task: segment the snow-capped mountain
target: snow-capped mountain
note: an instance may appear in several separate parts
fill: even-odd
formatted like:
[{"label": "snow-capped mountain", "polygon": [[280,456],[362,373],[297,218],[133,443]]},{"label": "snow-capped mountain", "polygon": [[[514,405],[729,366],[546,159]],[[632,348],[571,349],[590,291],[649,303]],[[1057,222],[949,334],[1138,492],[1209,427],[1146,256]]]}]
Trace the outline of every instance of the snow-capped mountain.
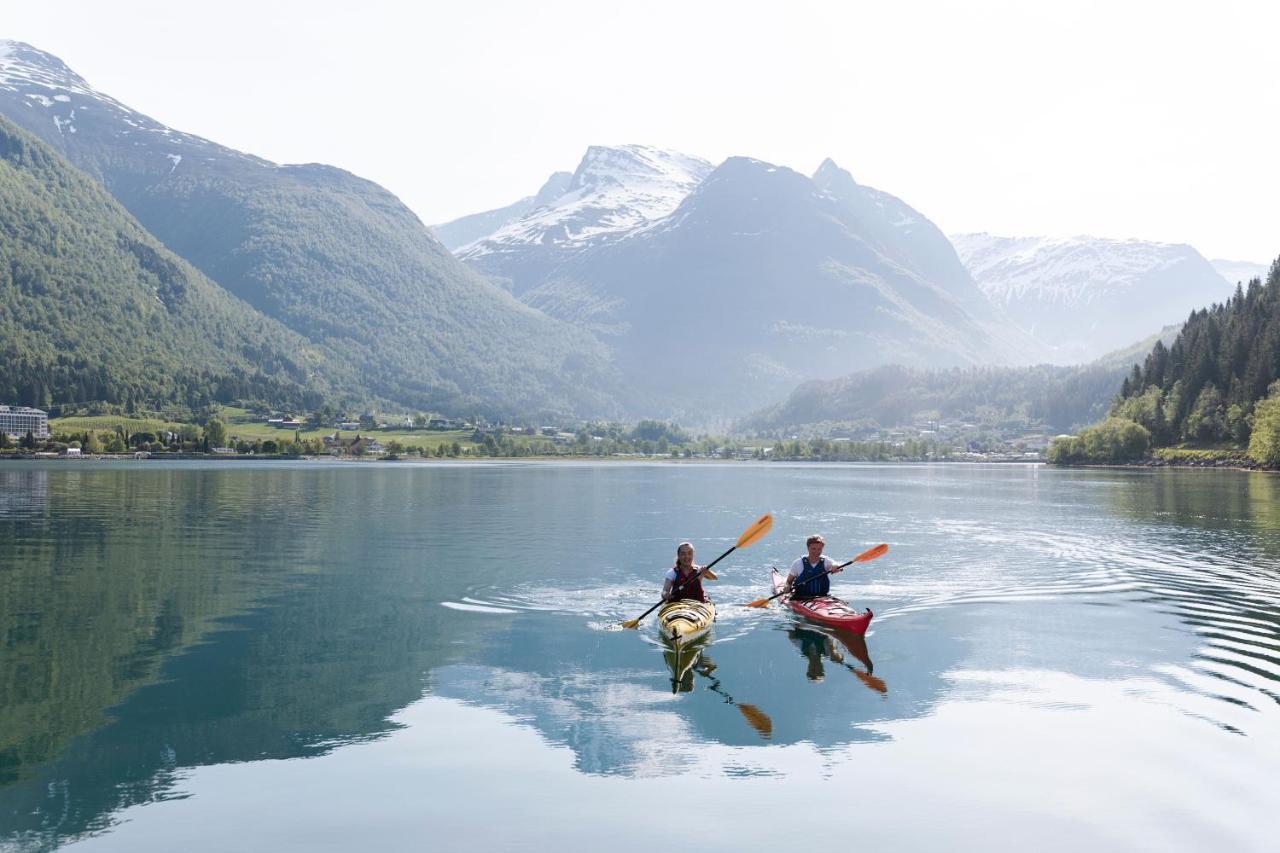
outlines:
[{"label": "snow-capped mountain", "polygon": [[1183,321],[1190,312],[1230,296],[1231,285],[1200,253],[1188,245],[1087,237],[1003,237],[983,233],[954,235],[950,238],[960,257],[986,295],[1032,335],[1053,349],[1052,362],[1064,364],[1084,363],[1148,335],[1166,325]]},{"label": "snow-capped mountain", "polygon": [[464,216],[446,223],[431,226],[431,230],[450,251],[456,251],[464,246],[482,239],[516,221],[531,211],[549,204],[558,199],[568,190],[573,174],[565,170],[552,174],[535,195],[527,196],[507,206]]},{"label": "snow-capped mountain", "polygon": [[642,145],[626,145],[615,147],[593,146],[588,149],[562,194],[456,251],[457,257],[520,295],[535,281],[576,253],[625,237],[669,215],[713,169],[709,162],[676,152]]},{"label": "snow-capped mountain", "polygon": [[857,368],[893,362],[932,366],[1024,361],[995,339],[978,316],[991,308],[942,234],[917,211],[905,223],[905,203],[856,184],[833,164],[822,170],[823,183],[786,168],[745,157],[732,157],[716,168],[667,216],[610,241],[575,252],[547,272],[523,270],[528,285],[521,298],[552,316],[572,322],[609,343],[628,388],[652,411],[687,422],[698,417],[734,415],[781,396],[803,379],[837,376]]},{"label": "snow-capped mountain", "polygon": [[[0,97],[23,109],[6,109],[9,117],[46,140],[75,161],[74,152],[78,147],[95,145],[102,134],[110,134],[118,144],[117,155],[138,159],[133,165],[163,175],[176,173],[184,160],[200,157],[206,160],[228,158],[266,165],[267,161],[216,144],[206,139],[172,129],[96,90],[58,58],[21,42],[0,39]],[[84,162],[76,162],[77,166],[101,180],[104,172]],[[95,141],[85,142],[85,131]]]}]

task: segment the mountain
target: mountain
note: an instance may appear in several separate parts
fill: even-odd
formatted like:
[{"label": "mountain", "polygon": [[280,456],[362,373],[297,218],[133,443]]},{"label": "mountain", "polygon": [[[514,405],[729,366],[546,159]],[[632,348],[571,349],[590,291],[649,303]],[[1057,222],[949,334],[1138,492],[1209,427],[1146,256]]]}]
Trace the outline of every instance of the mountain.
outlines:
[{"label": "mountain", "polygon": [[1224,259],[1211,259],[1209,264],[1231,284],[1245,284],[1254,279],[1265,280],[1268,274],[1269,269],[1268,265],[1245,261],[1236,261]]},{"label": "mountain", "polygon": [[886,428],[903,427],[925,420],[961,420],[975,422],[1019,423],[1026,428],[1045,428],[1061,433],[1102,419],[1131,369],[1159,341],[1168,346],[1178,334],[1180,326],[1175,324],[1137,343],[1082,366],[968,367],[929,370],[892,365],[861,371],[833,380],[804,382],[783,401],[754,413],[735,425],[736,432],[786,434],[805,432],[829,433],[834,428],[858,424]]},{"label": "mountain", "polygon": [[457,251],[458,258],[520,296],[558,265],[584,252],[630,235],[669,215],[711,171],[711,164],[696,157],[642,145],[627,145],[616,147],[590,146],[563,193]]},{"label": "mountain", "polygon": [[1095,238],[1003,237],[986,234],[952,235],[952,243],[983,292],[1018,324],[1051,349],[1050,361],[1063,364],[1086,362],[1147,335],[1163,326],[1183,320],[1200,305],[1229,297],[1232,287],[1204,257],[1189,245]]},{"label": "mountain", "polygon": [[0,116],[0,356],[0,401],[41,406],[94,402],[200,407],[214,401],[261,400],[280,408],[314,406],[324,394],[355,384],[350,372],[320,370],[321,354],[303,338],[244,304],[162,246],[98,184],[74,168],[44,143]]},{"label": "mountain", "polygon": [[459,263],[394,195],[377,185],[336,168],[316,164],[282,166],[167,127],[98,92],[56,58],[19,42],[0,42],[0,112],[35,133],[108,189],[150,232],[232,294],[315,344],[326,355],[326,370],[355,372],[366,395],[423,410],[501,415],[572,414],[606,416],[616,412],[608,355],[597,343],[516,300]]},{"label": "mountain", "polygon": [[989,305],[939,232],[918,212],[905,224],[906,206],[888,196],[833,186],[833,166],[819,172],[828,188],[797,172],[749,158],[733,157],[715,169],[666,216],[596,244],[590,242],[549,262],[548,254],[525,267],[508,254],[507,275],[520,282],[515,289],[527,303],[598,336],[612,348],[629,394],[647,414],[691,420],[737,415],[781,395],[804,379],[842,375],[855,366],[902,362],[923,366],[971,364],[1019,357],[991,335],[975,315]]},{"label": "mountain", "polygon": [[535,195],[525,197],[504,207],[465,216],[449,222],[432,226],[431,231],[452,252],[485,237],[519,219],[531,211],[549,204],[562,196],[568,189],[574,174],[562,171],[553,173]]}]

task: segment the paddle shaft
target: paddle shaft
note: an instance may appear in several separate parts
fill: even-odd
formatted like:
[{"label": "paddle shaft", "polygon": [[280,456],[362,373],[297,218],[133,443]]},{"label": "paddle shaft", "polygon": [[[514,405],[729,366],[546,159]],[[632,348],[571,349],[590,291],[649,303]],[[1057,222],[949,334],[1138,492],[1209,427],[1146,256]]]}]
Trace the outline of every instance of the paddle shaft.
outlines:
[{"label": "paddle shaft", "polygon": [[[700,568],[694,575],[679,585],[673,588],[673,595],[680,590],[696,579],[700,577],[710,568],[736,550],[738,546],[736,545],[732,547],[709,564]],[[638,622],[642,620],[660,606],[668,600],[666,599],[661,599],[633,621]]]}]

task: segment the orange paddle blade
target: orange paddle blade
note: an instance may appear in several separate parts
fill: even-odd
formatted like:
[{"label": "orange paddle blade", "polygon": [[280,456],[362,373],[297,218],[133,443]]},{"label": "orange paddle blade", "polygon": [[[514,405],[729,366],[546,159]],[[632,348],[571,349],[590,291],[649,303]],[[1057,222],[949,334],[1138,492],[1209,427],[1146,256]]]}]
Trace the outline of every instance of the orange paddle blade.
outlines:
[{"label": "orange paddle blade", "polygon": [[771,513],[766,513],[750,525],[742,534],[737,541],[735,548],[745,548],[757,541],[769,532],[773,523],[773,519]]},{"label": "orange paddle blade", "polygon": [[889,549],[888,544],[882,543],[864,551],[852,560],[852,562],[863,562],[878,558],[886,553]]},{"label": "orange paddle blade", "polygon": [[741,703],[737,706],[749,725],[763,738],[768,739],[772,736],[773,725],[771,718],[753,705],[745,703]]}]

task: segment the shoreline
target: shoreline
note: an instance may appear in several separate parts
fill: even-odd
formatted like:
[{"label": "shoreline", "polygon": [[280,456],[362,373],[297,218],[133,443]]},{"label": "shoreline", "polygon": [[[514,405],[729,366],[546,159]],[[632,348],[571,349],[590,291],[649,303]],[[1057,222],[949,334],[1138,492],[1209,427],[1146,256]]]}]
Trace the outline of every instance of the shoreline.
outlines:
[{"label": "shoreline", "polygon": [[140,457],[129,454],[98,454],[74,456],[0,453],[0,461],[51,462],[161,462],[168,461],[237,463],[252,462],[304,462],[369,464],[380,463],[417,465],[432,464],[521,463],[626,463],[714,465],[735,464],[887,465],[1011,465],[1044,466],[1050,464],[1043,460],[1009,459],[975,460],[915,459],[884,460],[760,459],[684,458],[629,456],[485,456],[437,458],[368,456],[252,455],[161,453]]}]

